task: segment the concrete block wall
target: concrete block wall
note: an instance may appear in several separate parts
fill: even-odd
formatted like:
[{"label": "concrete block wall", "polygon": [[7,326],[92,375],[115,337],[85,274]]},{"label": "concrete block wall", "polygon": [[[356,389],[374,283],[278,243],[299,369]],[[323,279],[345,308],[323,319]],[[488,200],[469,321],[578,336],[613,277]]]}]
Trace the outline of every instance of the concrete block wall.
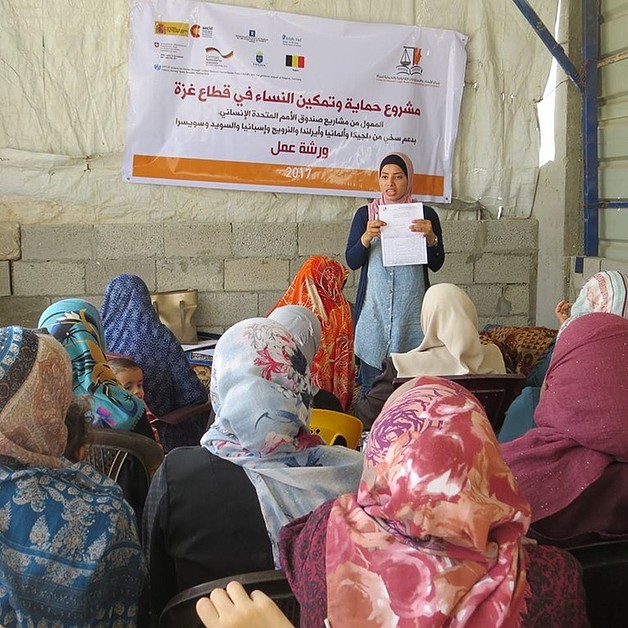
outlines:
[{"label": "concrete block wall", "polygon": [[[624,262],[600,257],[570,257],[570,271],[568,293],[564,297],[573,303],[577,297],[581,288],[588,279],[594,274],[601,271],[608,271],[613,270],[622,272],[628,276],[628,262]],[[563,297],[561,294],[557,300]]]},{"label": "concrete block wall", "polygon": [[[244,318],[265,314],[278,301],[305,259],[312,254],[324,254],[343,261],[349,220],[323,223],[239,223],[223,224],[193,223],[69,225],[57,224],[0,224],[0,324],[36,325],[40,312],[51,303],[65,297],[80,296],[99,306],[108,281],[118,273],[133,273],[142,277],[151,291],[196,287],[199,291],[199,304],[195,320],[200,330],[220,331]],[[447,254],[442,270],[431,274],[431,283],[452,282],[464,288],[477,306],[481,325],[488,323],[526,325],[534,323],[537,266],[537,221],[512,219],[495,221],[443,221],[443,238]],[[355,299],[359,272],[350,272],[344,292],[351,301]]]}]

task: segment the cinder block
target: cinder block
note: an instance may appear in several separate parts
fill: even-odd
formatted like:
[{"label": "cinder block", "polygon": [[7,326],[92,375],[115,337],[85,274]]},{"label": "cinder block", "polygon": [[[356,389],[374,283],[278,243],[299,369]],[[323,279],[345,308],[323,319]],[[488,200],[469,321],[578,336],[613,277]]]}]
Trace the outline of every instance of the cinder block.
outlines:
[{"label": "cinder block", "polygon": [[169,223],[164,225],[164,241],[165,257],[202,257],[227,258],[232,256],[232,228],[230,224],[210,224],[188,223],[183,224]]},{"label": "cinder block", "polygon": [[10,265],[9,261],[0,261],[0,296],[7,296],[11,295]]},{"label": "cinder block", "polygon": [[245,258],[245,259],[226,260],[224,271],[224,286],[226,291],[254,291],[285,290],[289,282],[289,260]]},{"label": "cinder block", "polygon": [[258,295],[258,316],[265,317],[269,312],[278,302],[284,295],[284,291],[269,291],[267,292],[260,292]]},{"label": "cinder block", "polygon": [[157,289],[163,291],[192,288],[206,292],[219,291],[223,290],[223,262],[214,259],[200,258],[180,258],[174,259],[158,260],[156,266]]},{"label": "cinder block", "polygon": [[610,259],[601,258],[600,270],[604,271],[613,270],[618,271],[627,275],[628,275],[628,263]]},{"label": "cinder block", "polygon": [[602,259],[598,257],[585,257],[583,261],[583,282],[587,281],[589,277],[601,270]]},{"label": "cinder block", "polygon": [[146,284],[150,291],[156,290],[156,281],[155,262],[151,259],[126,259],[124,260],[114,260],[110,261],[106,260],[99,261],[93,260],[88,262],[86,266],[86,291],[91,294],[103,294],[110,281],[115,277],[121,274],[131,274],[139,276]]},{"label": "cinder block", "polygon": [[482,224],[486,234],[484,250],[495,253],[500,252],[523,251],[536,251],[538,248],[538,222],[534,219],[504,219],[500,220],[483,221]]},{"label": "cinder block", "polygon": [[226,293],[222,292],[219,293],[199,293],[199,306],[196,312],[195,320],[198,326],[206,326],[226,328],[244,319],[258,316],[258,299],[257,294],[249,292]]},{"label": "cinder block", "polygon": [[344,253],[346,246],[351,223],[348,221],[336,221],[327,223],[301,223],[298,227],[298,252],[299,256],[305,256],[321,254],[331,256],[344,258]]},{"label": "cinder block", "polygon": [[51,304],[51,299],[44,297],[20,297],[13,296],[9,297],[0,297],[0,326],[18,325],[33,328],[37,327],[40,316],[45,309]]},{"label": "cinder block", "polygon": [[429,271],[430,284],[443,283],[453,283],[457,285],[473,284],[473,263],[468,254],[464,253],[447,253],[443,266],[439,271],[435,272]]},{"label": "cinder block", "polygon": [[498,285],[482,285],[474,284],[461,286],[470,297],[476,307],[479,316],[495,316],[498,312],[498,302],[502,294],[502,287]]},{"label": "cinder block", "polygon": [[20,238],[20,227],[18,223],[4,222],[0,224],[0,260],[16,260],[20,258],[21,251]]},{"label": "cinder block", "polygon": [[29,262],[15,261],[13,265],[13,294],[19,296],[85,294],[85,269],[83,264],[78,262]]},{"label": "cinder block", "polygon": [[518,285],[509,285],[504,288],[503,293],[503,299],[510,304],[509,315],[528,315],[531,309],[529,284],[520,284]]},{"label": "cinder block", "polygon": [[480,284],[487,283],[529,283],[532,279],[534,267],[530,256],[520,255],[500,255],[491,253],[487,253],[475,262],[474,269],[474,283]]},{"label": "cinder block", "polygon": [[133,258],[164,258],[163,224],[104,224],[94,226],[94,235],[96,242],[96,259],[103,259],[107,260]]},{"label": "cinder block", "polygon": [[451,252],[471,252],[475,250],[478,236],[480,233],[481,222],[477,221],[455,220],[450,220],[446,221],[442,221],[441,224],[443,231],[443,242],[447,255]]},{"label": "cinder block", "polygon": [[93,226],[89,225],[22,225],[22,260],[26,261],[33,260],[50,260],[54,261],[67,260],[87,260],[93,258]]},{"label": "cinder block", "polygon": [[530,315],[517,315],[513,316],[501,316],[479,317],[479,329],[482,330],[487,324],[506,326],[517,326],[517,327],[534,325],[534,321]]},{"label": "cinder block", "polygon": [[268,223],[234,223],[233,228],[233,250],[236,255],[243,257],[266,257],[291,258],[297,253],[297,225],[293,223],[286,224]]}]

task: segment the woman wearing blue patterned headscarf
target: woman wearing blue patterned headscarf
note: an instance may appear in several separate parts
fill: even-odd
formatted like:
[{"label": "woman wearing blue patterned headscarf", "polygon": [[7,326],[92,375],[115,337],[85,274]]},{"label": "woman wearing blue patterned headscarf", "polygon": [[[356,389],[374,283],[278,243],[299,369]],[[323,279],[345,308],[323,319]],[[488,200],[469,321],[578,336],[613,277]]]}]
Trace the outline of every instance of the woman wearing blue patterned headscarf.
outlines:
[{"label": "woman wearing blue patterned headscarf", "polygon": [[18,327],[0,328],[0,513],[0,626],[117,626],[129,628],[137,625],[139,595],[144,581],[145,569],[132,510],[124,500],[120,487],[85,463],[72,464],[62,456],[67,440],[67,431],[64,418],[72,399],[72,367],[67,353],[53,337]]},{"label": "woman wearing blue patterned headscarf", "polygon": [[64,299],[50,306],[42,313],[38,326],[45,329],[64,346],[71,359],[73,375],[73,390],[75,395],[88,395],[91,402],[93,422],[98,425],[104,425],[116,429],[129,431],[134,429],[145,413],[144,403],[121,386],[108,365],[105,355],[104,335],[98,311],[92,304],[80,299]]},{"label": "woman wearing blue patterned headscarf", "polygon": [[189,364],[179,342],[171,331],[162,323],[152,305],[149,290],[141,278],[133,275],[125,274],[115,277],[107,286],[101,308],[101,314],[108,351],[131,357],[142,368],[144,375],[145,400],[152,413],[159,417],[184,406],[205,403],[208,397],[206,389]]}]

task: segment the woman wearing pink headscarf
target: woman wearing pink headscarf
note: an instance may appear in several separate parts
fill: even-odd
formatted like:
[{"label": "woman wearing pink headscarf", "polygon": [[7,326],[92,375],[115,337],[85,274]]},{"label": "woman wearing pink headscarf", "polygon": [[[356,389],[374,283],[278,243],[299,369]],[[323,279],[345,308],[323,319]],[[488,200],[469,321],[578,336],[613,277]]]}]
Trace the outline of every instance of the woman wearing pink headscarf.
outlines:
[{"label": "woman wearing pink headscarf", "polygon": [[428,261],[427,265],[413,265],[384,267],[379,234],[386,223],[379,219],[379,205],[412,203],[414,173],[411,160],[404,153],[391,153],[381,161],[378,171],[378,182],[381,195],[370,203],[359,208],[353,218],[345,253],[347,264],[353,270],[361,269],[354,311],[355,333],[355,354],[361,361],[362,397],[367,393],[376,377],[382,373],[382,361],[393,352],[406,352],[420,345],[423,338],[420,322],[420,314],[423,297],[429,285],[428,268],[435,272],[442,267],[445,255],[439,218],[431,207],[423,206],[424,219],[412,221],[408,230],[424,236],[427,245]]},{"label": "woman wearing pink headscarf", "polygon": [[410,381],[392,395],[374,424],[366,450],[364,469],[357,494],[343,495],[322,505],[307,518],[301,518],[284,527],[280,535],[281,564],[301,605],[301,628],[322,626],[326,617],[333,628],[449,626],[588,626],[579,566],[574,558],[560,549],[523,543],[530,519],[530,508],[499,452],[497,442],[484,410],[472,394],[455,383],[434,377],[422,377]]},{"label": "woman wearing pink headscarf", "polygon": [[502,454],[513,472],[532,508],[532,526],[536,536],[554,544],[573,545],[594,540],[628,538],[628,431],[625,426],[628,415],[628,320],[614,314],[604,313],[591,313],[573,317],[561,329],[545,380],[545,388],[534,415],[536,426],[521,437],[500,445]]}]

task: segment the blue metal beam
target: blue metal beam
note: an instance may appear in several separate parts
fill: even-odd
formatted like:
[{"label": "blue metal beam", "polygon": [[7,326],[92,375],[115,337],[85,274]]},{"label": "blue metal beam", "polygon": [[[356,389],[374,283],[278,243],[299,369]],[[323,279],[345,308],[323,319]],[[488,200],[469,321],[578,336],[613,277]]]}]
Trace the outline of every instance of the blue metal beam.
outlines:
[{"label": "blue metal beam", "polygon": [[585,82],[580,74],[565,52],[562,46],[557,42],[552,34],[535,11],[529,4],[527,0],[513,0],[514,3],[538,35],[544,45],[545,45],[561,67],[582,93],[585,91]]},{"label": "blue metal beam", "polygon": [[582,123],[583,145],[583,198],[584,220],[584,252],[586,256],[597,256],[599,252],[599,185],[598,180],[599,174],[598,151],[598,70],[597,65],[599,54],[599,0],[582,0],[582,26],[583,30],[582,51],[585,88],[583,94]]}]

